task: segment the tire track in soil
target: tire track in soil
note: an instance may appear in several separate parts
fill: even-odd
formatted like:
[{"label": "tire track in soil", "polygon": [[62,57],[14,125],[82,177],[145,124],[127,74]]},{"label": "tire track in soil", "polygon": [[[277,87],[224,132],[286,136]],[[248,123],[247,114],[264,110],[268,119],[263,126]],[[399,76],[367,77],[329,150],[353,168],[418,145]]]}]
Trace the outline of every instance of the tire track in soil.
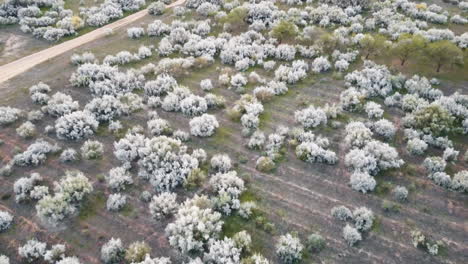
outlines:
[{"label": "tire track in soil", "polygon": [[[263,175],[256,175],[254,174],[256,178],[265,181],[266,183],[255,182],[260,186],[256,188],[264,190],[272,189],[274,185],[272,186],[268,180],[272,180],[284,184],[280,187],[275,187],[280,189],[284,194],[284,186],[287,186],[293,190],[286,192],[290,194],[301,195],[296,191],[301,191],[307,194],[301,194],[309,200],[314,200],[321,201],[313,205],[323,205],[323,203],[320,199],[324,200],[328,200],[337,205],[344,205],[351,208],[355,208],[351,204],[340,202],[340,201],[329,196],[314,192],[304,187],[298,186],[272,176],[261,174]],[[399,228],[404,230],[404,226],[397,221],[395,221],[383,215],[380,215],[374,212],[375,215],[378,216],[381,221],[382,225],[386,224],[386,225]],[[444,241],[446,241],[447,246],[458,246],[459,252],[463,252],[465,247],[461,245],[457,242],[444,238]],[[408,249],[412,248],[410,247],[395,241],[395,239],[391,239],[384,237],[383,239],[388,241],[392,241],[399,245],[399,246]],[[321,213],[319,211],[309,208],[309,212],[311,210],[315,213]],[[403,232],[402,230],[398,230],[400,235],[404,233],[409,234],[409,232]],[[332,207],[326,208],[326,207],[321,210],[329,211]],[[322,217],[329,217],[327,214]],[[281,197],[280,195],[276,194],[277,197]],[[437,237],[436,235],[432,234],[433,237]],[[267,184],[267,187],[262,185]],[[319,198],[314,198],[315,195]],[[305,200],[303,199],[297,199],[300,200]],[[444,237],[440,237],[441,239]]]}]

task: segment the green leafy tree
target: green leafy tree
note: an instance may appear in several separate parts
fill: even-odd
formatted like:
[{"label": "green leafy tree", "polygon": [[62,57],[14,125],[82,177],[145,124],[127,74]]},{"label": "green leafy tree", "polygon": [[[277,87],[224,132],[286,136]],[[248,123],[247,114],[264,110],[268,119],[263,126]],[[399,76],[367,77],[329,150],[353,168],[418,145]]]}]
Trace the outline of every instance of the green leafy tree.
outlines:
[{"label": "green leafy tree", "polygon": [[452,127],[453,127],[454,119],[448,111],[444,108],[438,104],[431,104],[416,111],[414,115],[415,127],[420,129],[426,132],[430,132],[435,135],[439,135],[443,133],[449,133]]},{"label": "green leafy tree", "polygon": [[442,40],[444,41],[439,41],[428,44],[424,51],[425,56],[428,60],[436,65],[436,71],[439,73],[442,66],[455,64],[456,63],[461,63],[463,59],[463,53],[460,48],[453,43],[447,40]]},{"label": "green leafy tree", "polygon": [[426,43],[425,39],[419,35],[415,35],[405,34],[400,36],[397,42],[393,46],[391,51],[392,55],[393,55],[399,58],[401,62],[402,67],[408,59],[416,56],[423,51],[424,47],[425,47]]},{"label": "green leafy tree", "polygon": [[367,34],[359,41],[359,45],[362,50],[366,53],[365,59],[368,59],[371,55],[381,54],[386,51],[387,46],[386,42],[387,40],[384,36],[380,35],[375,35],[373,36],[369,34]]},{"label": "green leafy tree", "polygon": [[281,42],[286,39],[294,39],[298,34],[298,29],[296,25],[291,22],[285,20],[281,20],[278,24],[275,25],[271,31],[271,36],[277,39]]},{"label": "green leafy tree", "polygon": [[321,34],[316,43],[322,50],[325,54],[331,54],[332,52],[340,47],[340,44],[337,38],[331,34],[329,33],[325,33]]},{"label": "green leafy tree", "polygon": [[248,9],[244,7],[237,7],[230,11],[229,14],[221,18],[220,22],[229,24],[232,27],[238,27],[244,24],[248,13]]}]

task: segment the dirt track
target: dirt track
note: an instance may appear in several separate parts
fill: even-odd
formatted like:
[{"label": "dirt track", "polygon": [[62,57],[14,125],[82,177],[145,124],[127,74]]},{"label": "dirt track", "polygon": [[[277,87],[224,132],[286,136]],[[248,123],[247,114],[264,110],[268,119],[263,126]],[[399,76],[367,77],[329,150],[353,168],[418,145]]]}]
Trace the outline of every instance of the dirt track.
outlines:
[{"label": "dirt track", "polygon": [[[116,30],[129,24],[145,16],[149,12],[145,9],[126,17],[88,33],[73,39],[51,47],[27,56],[2,66],[0,66],[0,84],[32,68],[37,65],[57,56],[94,40],[98,39],[105,36],[107,29]],[[187,0],[177,0],[166,7],[171,8],[182,4]]]}]

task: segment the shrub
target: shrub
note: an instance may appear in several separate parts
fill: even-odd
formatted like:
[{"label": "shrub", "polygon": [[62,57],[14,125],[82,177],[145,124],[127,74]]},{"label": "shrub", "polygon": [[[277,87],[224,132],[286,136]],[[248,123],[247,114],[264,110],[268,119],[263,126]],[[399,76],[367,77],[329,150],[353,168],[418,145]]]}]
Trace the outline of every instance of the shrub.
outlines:
[{"label": "shrub", "polygon": [[125,259],[129,262],[139,262],[144,260],[145,256],[149,254],[151,250],[150,246],[147,243],[143,242],[137,241],[130,244],[125,253]]},{"label": "shrub", "polygon": [[148,7],[148,13],[151,15],[161,15],[165,12],[166,8],[166,5],[162,2],[158,1],[151,3]]},{"label": "shrub", "polygon": [[352,147],[362,147],[368,143],[372,138],[372,133],[370,129],[365,126],[362,122],[352,122],[347,125],[345,129],[346,133],[344,140],[346,144]]},{"label": "shrub", "polygon": [[248,143],[248,147],[251,149],[262,149],[265,143],[266,138],[265,137],[264,133],[260,131],[255,131],[250,138]]},{"label": "shrub", "polygon": [[256,206],[255,202],[250,202],[250,201],[248,202],[244,202],[240,204],[240,207],[238,212],[241,217],[245,219],[249,219],[252,214],[254,209],[257,209],[257,204]]},{"label": "shrub", "polygon": [[395,199],[401,202],[406,201],[408,196],[408,191],[406,187],[402,186],[396,186],[393,191],[393,195]]},{"label": "shrub", "polygon": [[242,249],[240,250],[244,253],[248,253],[249,251],[250,253],[252,240],[250,234],[246,232],[248,231],[243,230],[235,234],[232,239],[233,239],[237,248]]},{"label": "shrub", "polygon": [[306,245],[309,250],[319,251],[323,249],[326,245],[326,243],[324,239],[320,234],[314,233],[308,236]]},{"label": "shrub", "polygon": [[94,115],[96,120],[100,122],[107,122],[119,116],[123,113],[123,109],[124,107],[122,103],[118,99],[113,96],[109,95],[104,95],[101,97],[95,98],[88,103],[85,107],[85,110],[88,111]]},{"label": "shrub", "polygon": [[362,237],[358,230],[356,228],[349,226],[351,225],[346,225],[343,230],[343,237],[348,244],[349,246],[353,246],[358,242],[362,240]]},{"label": "shrub", "polygon": [[322,109],[313,107],[314,106],[310,106],[310,107],[300,111],[296,111],[295,114],[295,121],[301,123],[303,127],[307,129],[314,128],[320,125],[326,125],[327,123],[327,117],[325,113]]},{"label": "shrub", "polygon": [[53,196],[48,195],[39,200],[36,206],[37,213],[40,218],[44,221],[53,225],[57,225],[64,219],[68,216],[76,212],[78,210],[73,206],[69,204],[68,199],[62,192]]},{"label": "shrub", "polygon": [[94,134],[97,129],[99,124],[92,114],[86,111],[76,111],[69,114],[63,116],[56,120],[55,124],[55,128],[58,138],[62,139],[79,140],[90,136]]},{"label": "shrub", "polygon": [[203,114],[202,116],[193,118],[190,122],[190,131],[192,135],[202,137],[208,137],[214,134],[216,129],[220,126],[215,116],[207,114]]},{"label": "shrub", "polygon": [[106,205],[107,210],[112,211],[118,211],[122,209],[126,204],[127,202],[127,196],[119,193],[115,193],[117,194],[110,194],[107,200]]},{"label": "shrub", "polygon": [[440,157],[428,157],[423,161],[423,165],[430,175],[436,172],[442,172],[445,170],[446,164],[445,160],[444,160]]},{"label": "shrub", "polygon": [[239,198],[241,194],[245,189],[243,180],[236,175],[238,174],[234,171],[230,171],[225,173],[218,173],[211,177],[209,183],[210,187],[218,196],[214,200],[215,207],[220,210],[228,216],[233,210],[239,209],[240,205],[240,201]]},{"label": "shrub", "polygon": [[323,56],[316,58],[312,63],[311,71],[318,73],[328,71],[331,67],[331,65],[327,58]]},{"label": "shrub", "polygon": [[24,138],[29,138],[33,137],[36,133],[36,126],[32,123],[29,121],[27,121],[24,123],[16,129],[17,134],[21,137]]},{"label": "shrub", "polygon": [[4,255],[0,255],[0,264],[10,264],[9,258],[8,257]]},{"label": "shrub", "polygon": [[443,159],[446,161],[450,161],[457,160],[458,154],[459,156],[459,151],[457,151],[453,148],[450,147],[445,149],[443,155]]},{"label": "shrub", "polygon": [[79,156],[78,152],[74,149],[72,148],[68,148],[63,151],[60,156],[59,159],[62,163],[71,162],[79,160]]},{"label": "shrub", "polygon": [[221,172],[223,173],[227,172],[231,169],[232,165],[231,164],[231,160],[229,156],[225,154],[217,154],[213,156],[210,162],[211,166],[212,169],[217,172]]},{"label": "shrub", "polygon": [[462,170],[454,175],[451,185],[451,188],[454,190],[461,192],[468,192],[468,171],[466,170]]},{"label": "shrub", "polygon": [[370,230],[373,224],[374,218],[373,212],[365,207],[361,207],[356,209],[353,213],[355,224],[356,229],[362,232],[364,232]]},{"label": "shrub", "polygon": [[107,183],[112,190],[116,191],[120,191],[125,190],[126,185],[129,185],[133,184],[133,180],[129,172],[123,167],[115,167],[110,170],[108,176],[107,174],[105,178]]},{"label": "shrub", "polygon": [[78,101],[73,101],[73,98],[69,95],[64,94],[60,92],[57,92],[49,99],[45,108],[46,112],[52,116],[57,117],[66,115],[78,110],[79,106],[79,105]]},{"label": "shrub", "polygon": [[44,140],[42,139],[38,139],[27,148],[24,152],[17,154],[13,157],[14,164],[18,166],[37,166],[45,162],[47,158],[47,154],[52,153],[58,152],[61,148],[56,145],[52,145]]},{"label": "shrub", "polygon": [[13,221],[13,217],[9,212],[5,211],[0,211],[0,232],[9,229]]},{"label": "shrub", "polygon": [[192,95],[190,95],[182,100],[180,103],[180,107],[183,114],[190,116],[198,116],[206,112],[208,108],[206,101],[203,97]]},{"label": "shrub", "polygon": [[279,40],[280,42],[286,39],[293,39],[297,36],[298,32],[298,29],[296,25],[286,20],[280,20],[272,29],[270,33],[272,37],[273,37]]},{"label": "shrub", "polygon": [[366,172],[362,172],[356,171],[354,172],[353,172],[350,178],[350,184],[353,189],[360,192],[365,193],[373,191],[375,189],[376,183],[375,179]]},{"label": "shrub", "polygon": [[164,192],[160,194],[153,196],[153,197],[149,205],[149,210],[154,219],[159,219],[169,216],[176,212],[177,210],[178,205],[176,200],[177,196],[175,193]]},{"label": "shrub", "polygon": [[454,119],[448,111],[439,104],[433,104],[423,107],[421,107],[415,111],[414,116],[415,128],[420,129],[427,133],[431,133],[434,135],[438,135],[450,132],[453,127],[453,123]]},{"label": "shrub", "polygon": [[64,258],[65,258],[65,253],[66,249],[65,245],[61,244],[54,244],[51,249],[46,251],[46,252],[44,255],[44,260],[45,260],[50,263],[54,263],[59,261]]},{"label": "shrub", "polygon": [[394,137],[397,129],[396,128],[391,121],[389,121],[386,119],[380,119],[374,123],[372,127],[374,132],[378,135],[379,135],[387,139],[390,139]]},{"label": "shrub", "polygon": [[261,156],[263,157],[258,158],[256,162],[256,169],[262,172],[269,172],[273,170],[276,166],[273,160],[269,157]]},{"label": "shrub", "polygon": [[18,248],[18,254],[21,258],[25,259],[26,262],[31,262],[36,261],[43,257],[46,251],[46,243],[40,242],[36,239],[32,239],[27,241],[24,245]]},{"label": "shrub", "polygon": [[412,138],[414,139],[410,139],[407,144],[407,149],[411,154],[416,155],[421,155],[427,150],[428,146],[428,144],[422,140],[418,138]]},{"label": "shrub", "polygon": [[9,107],[0,107],[0,125],[7,125],[13,123],[20,118],[21,112],[21,110],[15,108]]},{"label": "shrub", "polygon": [[28,177],[22,177],[15,181],[14,185],[13,186],[13,190],[15,194],[15,199],[18,203],[26,200],[30,197],[30,193],[33,189],[35,185],[37,185],[40,181],[44,180],[43,179],[39,173],[33,173]]},{"label": "shrub", "polygon": [[203,255],[204,263],[216,264],[233,263],[240,263],[240,259],[241,251],[236,245],[233,239],[227,237],[222,240],[212,240],[209,242],[208,251]]},{"label": "shrub", "polygon": [[278,241],[276,245],[276,253],[283,263],[294,263],[301,260],[302,258],[303,245],[301,243],[298,237],[293,236],[289,233],[281,236]]},{"label": "shrub", "polygon": [[209,91],[213,89],[213,87],[212,83],[210,79],[205,79],[201,81],[200,84],[201,89],[205,91]]},{"label": "shrub", "polygon": [[206,179],[206,173],[202,170],[198,168],[192,170],[186,179],[184,183],[184,187],[188,189],[192,189],[196,187],[202,186],[203,183]]},{"label": "shrub", "polygon": [[165,229],[170,245],[174,247],[182,253],[203,251],[204,246],[207,246],[208,240],[217,238],[222,227],[221,214],[214,212],[209,208],[202,209],[189,200],[180,207],[175,217],[175,221],[167,225],[166,229]]},{"label": "shrub", "polygon": [[382,108],[381,109],[381,105],[373,102],[367,102],[365,106],[365,110],[369,118],[380,118],[382,117],[384,112]]},{"label": "shrub", "polygon": [[141,38],[145,33],[144,29],[140,27],[132,27],[127,29],[127,34],[129,38],[136,39]]},{"label": "shrub", "polygon": [[88,140],[84,142],[84,143],[80,149],[81,151],[81,156],[86,159],[90,160],[95,159],[101,158],[104,152],[103,144],[98,141]]},{"label": "shrub", "polygon": [[170,135],[172,132],[172,128],[171,128],[169,123],[167,120],[159,118],[154,119],[150,120],[147,122],[148,128],[151,134],[156,136],[165,135]]},{"label": "shrub", "polygon": [[331,213],[334,218],[342,221],[346,221],[352,219],[353,217],[351,210],[344,206],[336,206],[331,209]]},{"label": "shrub", "polygon": [[139,176],[148,180],[155,189],[161,191],[165,191],[173,189],[183,183],[192,170],[198,167],[198,161],[185,152],[185,146],[182,145],[180,141],[164,136],[160,136],[145,140],[143,149],[137,150],[140,158],[138,162],[139,168]]}]

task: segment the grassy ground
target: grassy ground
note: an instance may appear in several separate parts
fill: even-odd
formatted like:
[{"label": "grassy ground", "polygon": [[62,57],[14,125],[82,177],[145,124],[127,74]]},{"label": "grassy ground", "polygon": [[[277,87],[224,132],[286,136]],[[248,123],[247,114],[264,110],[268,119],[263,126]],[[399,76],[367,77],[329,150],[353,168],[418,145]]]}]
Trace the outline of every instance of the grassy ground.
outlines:
[{"label": "grassy ground", "polygon": [[[297,159],[292,146],[286,146],[285,156],[272,173],[262,173],[255,170],[255,162],[261,153],[248,150],[245,146],[248,140],[240,135],[241,125],[228,117],[224,109],[209,111],[216,115],[221,126],[213,137],[204,139],[194,138],[188,143],[189,148],[204,148],[211,155],[222,152],[228,153],[233,160],[240,175],[247,175],[249,191],[243,194],[242,201],[254,200],[261,206],[250,221],[237,216],[225,217],[222,236],[230,236],[241,230],[246,230],[253,235],[253,252],[260,252],[276,263],[274,244],[277,237],[286,232],[296,231],[303,240],[312,232],[320,232],[328,242],[324,251],[309,253],[304,263],[463,263],[468,258],[466,236],[466,220],[468,216],[468,199],[466,195],[446,191],[434,185],[426,176],[421,164],[424,157],[416,157],[408,155],[401,133],[393,143],[400,155],[408,163],[400,170],[387,172],[377,176],[378,186],[376,192],[365,195],[352,191],[348,185],[349,173],[344,166],[343,158],[347,151],[343,143],[343,127],[345,122],[364,118],[363,114],[347,114],[338,119],[342,124],[339,129],[318,129],[314,132],[330,139],[332,149],[341,158],[337,165],[307,164]],[[94,138],[104,143],[106,157],[98,161],[87,161],[72,165],[64,165],[58,162],[56,157],[50,158],[46,165],[36,168],[15,169],[12,176],[0,179],[1,208],[5,207],[18,212],[15,228],[0,236],[0,250],[14,257],[17,246],[34,236],[52,243],[63,242],[74,249],[74,253],[87,263],[99,263],[99,247],[111,237],[120,237],[127,245],[132,241],[145,239],[152,247],[154,256],[171,256],[177,264],[180,256],[170,248],[164,234],[164,226],[173,219],[160,222],[154,221],[149,214],[147,206],[137,199],[142,190],[151,190],[147,183],[140,181],[134,171],[135,185],[125,192],[130,197],[129,204],[121,213],[111,213],[105,210],[105,199],[110,193],[101,177],[111,168],[119,164],[112,156],[114,138],[103,129]],[[16,205],[12,192],[13,181],[35,170],[45,176],[48,185],[63,176],[63,171],[71,168],[80,169],[93,180],[95,191],[82,206],[79,214],[57,230],[43,226],[36,216],[33,204]],[[107,54],[114,54],[122,50],[136,51],[140,45],[157,45],[158,39],[145,37],[139,40],[131,40],[127,38],[124,28],[111,36],[95,41],[43,64],[3,85],[4,92],[0,105],[8,104],[23,109],[38,108],[31,105],[26,89],[40,80],[49,84],[53,90],[71,94],[83,107],[90,97],[86,89],[72,88],[67,80],[75,68],[69,64],[69,57],[75,52],[92,51],[101,59]],[[294,127],[293,113],[311,103],[317,106],[337,102],[341,91],[345,88],[342,80],[333,78],[332,73],[318,75],[312,74],[296,85],[289,86],[290,90],[286,95],[275,98],[264,105],[265,110],[261,118],[261,126],[264,131],[271,132],[279,125]],[[377,217],[372,230],[356,248],[348,247],[341,237],[343,223],[333,220],[329,210],[336,205],[345,205],[353,209],[362,206],[370,207]],[[441,89],[448,93],[464,89],[466,82],[462,71],[445,69],[440,75],[434,75],[431,65],[414,65],[410,63],[406,67],[398,69],[406,74],[423,73],[430,77],[435,76],[442,80]],[[443,240],[446,245],[441,256],[433,257],[411,245],[410,231],[416,228],[422,229],[438,240]],[[213,65],[193,72],[178,79],[179,83],[186,86],[195,94],[204,95],[199,86],[200,81],[207,78],[217,81],[222,64],[218,61]],[[24,150],[32,141],[20,139],[14,132],[17,124],[0,130],[0,138],[6,142],[0,149],[0,154],[5,161],[12,156],[14,145]],[[167,119],[174,129],[189,130],[188,123],[190,119],[179,113],[168,113],[158,109],[161,117]],[[409,202],[401,204],[396,203],[392,197],[391,191],[395,185],[404,185],[410,189]],[[212,93],[224,96],[227,100],[226,110],[241,96],[223,87],[216,87]],[[142,111],[130,117],[124,117],[122,122],[128,128],[146,122],[146,111]],[[464,153],[468,147],[464,137],[453,137],[457,149]],[[137,64],[120,67],[124,69],[158,62],[160,58],[154,56]],[[385,108],[388,117],[398,122],[403,114],[397,110]],[[40,131],[54,120],[47,117],[37,125]],[[156,18],[148,16],[131,26],[147,24]],[[58,142],[63,146],[79,148],[81,143]],[[181,200],[191,194],[179,189],[178,195]],[[271,78],[273,73],[255,69],[264,76]],[[467,164],[459,161],[457,169],[467,169]],[[387,58],[377,58],[378,62],[387,63]],[[163,20],[169,21],[174,17],[164,16]],[[429,155],[439,153],[431,148]],[[352,68],[359,68],[362,63],[358,62]],[[44,137],[56,141],[54,135]]]}]

